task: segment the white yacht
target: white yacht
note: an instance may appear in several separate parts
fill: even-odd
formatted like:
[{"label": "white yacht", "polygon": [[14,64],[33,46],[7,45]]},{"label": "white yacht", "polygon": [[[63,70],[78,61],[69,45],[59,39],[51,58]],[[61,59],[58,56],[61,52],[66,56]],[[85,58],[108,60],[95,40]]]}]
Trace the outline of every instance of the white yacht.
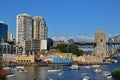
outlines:
[{"label": "white yacht", "polygon": [[74,64],[70,66],[70,69],[73,70],[78,70],[79,69],[79,65],[78,64]]}]

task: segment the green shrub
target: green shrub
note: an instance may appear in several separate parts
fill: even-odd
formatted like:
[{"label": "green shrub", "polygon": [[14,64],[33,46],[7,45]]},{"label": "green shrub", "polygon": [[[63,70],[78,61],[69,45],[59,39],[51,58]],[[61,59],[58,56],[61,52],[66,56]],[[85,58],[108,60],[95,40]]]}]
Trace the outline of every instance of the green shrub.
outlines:
[{"label": "green shrub", "polygon": [[0,61],[0,69],[2,69],[2,63]]},{"label": "green shrub", "polygon": [[120,67],[118,68],[116,68],[112,73],[112,75],[115,80],[119,80],[120,78]]}]

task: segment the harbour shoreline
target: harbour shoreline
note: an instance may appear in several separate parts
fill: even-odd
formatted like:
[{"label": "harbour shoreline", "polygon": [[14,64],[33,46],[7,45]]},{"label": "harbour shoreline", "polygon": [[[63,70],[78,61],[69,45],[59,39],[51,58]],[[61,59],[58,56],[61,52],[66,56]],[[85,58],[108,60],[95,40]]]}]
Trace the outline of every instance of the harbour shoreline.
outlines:
[{"label": "harbour shoreline", "polygon": [[94,63],[78,63],[74,62],[72,63],[56,63],[58,64],[54,63],[44,63],[32,64],[28,65],[30,64],[26,65],[23,66],[29,67],[36,66],[36,67],[40,67],[49,66],[47,67],[52,66],[71,66],[73,64],[79,64],[77,65],[82,66],[95,65],[103,65],[112,64],[107,62]]}]

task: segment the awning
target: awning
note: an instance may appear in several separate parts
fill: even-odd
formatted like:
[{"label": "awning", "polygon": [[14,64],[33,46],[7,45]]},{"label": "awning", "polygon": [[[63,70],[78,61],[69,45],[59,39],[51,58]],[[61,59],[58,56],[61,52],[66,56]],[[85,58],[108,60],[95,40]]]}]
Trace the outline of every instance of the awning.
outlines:
[{"label": "awning", "polygon": [[0,76],[4,76],[12,74],[9,72],[4,70],[0,70]]}]

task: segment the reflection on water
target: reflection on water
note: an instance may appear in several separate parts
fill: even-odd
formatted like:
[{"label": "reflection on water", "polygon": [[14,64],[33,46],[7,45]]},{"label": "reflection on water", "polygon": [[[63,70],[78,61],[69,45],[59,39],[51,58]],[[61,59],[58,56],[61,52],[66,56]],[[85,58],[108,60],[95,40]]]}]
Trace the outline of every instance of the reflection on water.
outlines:
[{"label": "reflection on water", "polygon": [[[16,74],[18,79],[8,79],[11,80],[36,80],[34,79],[39,80],[46,80],[47,77],[50,77],[54,79],[52,80],[82,80],[83,76],[82,74],[87,73],[88,73],[89,76],[91,80],[109,80],[107,79],[106,78],[106,77],[102,75],[102,72],[97,73],[93,72],[91,68],[82,68],[82,67],[78,70],[74,71],[76,70],[69,70],[69,66],[65,66],[61,69],[63,69],[63,71],[62,75],[60,75],[56,73],[49,73],[47,72],[48,68],[49,67],[28,67],[24,68],[28,71],[27,72],[23,72],[21,73],[17,72]],[[112,64],[108,65],[102,65],[100,68],[104,71],[113,71],[116,67],[120,67],[120,64]]]},{"label": "reflection on water", "polygon": [[26,67],[25,69],[28,71],[26,72],[21,73],[17,72],[17,76],[19,80],[35,80],[33,79],[41,80],[45,80],[45,79],[47,76],[47,69],[46,71],[47,67]]}]

